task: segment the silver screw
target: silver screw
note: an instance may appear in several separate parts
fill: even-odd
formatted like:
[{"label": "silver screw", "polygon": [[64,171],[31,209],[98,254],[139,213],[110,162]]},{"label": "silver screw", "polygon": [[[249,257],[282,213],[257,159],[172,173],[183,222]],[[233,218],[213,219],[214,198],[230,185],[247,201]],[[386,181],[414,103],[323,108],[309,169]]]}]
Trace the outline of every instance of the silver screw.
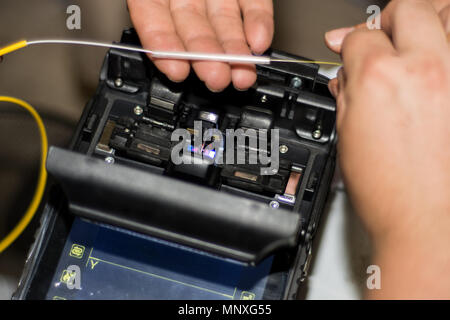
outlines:
[{"label": "silver screw", "polygon": [[266,103],[268,101],[268,97],[265,95],[263,95],[261,99],[262,104],[263,103]]},{"label": "silver screw", "polygon": [[280,153],[284,154],[288,152],[289,148],[285,145],[281,145],[279,148]]},{"label": "silver screw", "polygon": [[134,113],[139,116],[143,114],[143,108],[139,106],[136,106],[134,109]]},{"label": "silver screw", "polygon": [[123,85],[123,80],[121,78],[117,78],[114,83],[116,87],[122,87]]},{"label": "silver screw", "polygon": [[271,201],[269,205],[271,208],[278,209],[280,205],[279,202],[275,201]]},{"label": "silver screw", "polygon": [[292,87],[297,89],[301,87],[303,83],[303,82],[300,78],[296,77],[294,77],[291,81],[291,85]]},{"label": "silver screw", "polygon": [[114,164],[115,160],[113,157],[106,157],[105,160],[106,163],[110,164]]},{"label": "silver screw", "polygon": [[322,135],[322,134],[321,130],[317,130],[319,129],[315,130],[312,134],[313,138],[316,139],[320,139]]}]

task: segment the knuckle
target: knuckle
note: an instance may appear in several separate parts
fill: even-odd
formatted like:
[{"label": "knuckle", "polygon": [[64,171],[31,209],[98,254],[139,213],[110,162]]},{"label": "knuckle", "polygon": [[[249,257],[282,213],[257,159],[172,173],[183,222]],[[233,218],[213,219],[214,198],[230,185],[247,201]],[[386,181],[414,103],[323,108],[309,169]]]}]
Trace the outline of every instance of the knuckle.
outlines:
[{"label": "knuckle", "polygon": [[181,14],[185,14],[187,13],[195,17],[203,16],[202,8],[199,5],[200,1],[199,3],[193,2],[186,2],[188,3],[183,2],[179,2],[175,1],[175,2],[171,3],[171,10],[172,14],[176,15]]},{"label": "knuckle", "polygon": [[147,35],[148,39],[150,39],[152,43],[158,45],[167,41],[167,38],[171,35],[167,32],[163,31],[158,31],[150,30],[152,31],[148,31],[146,35]]},{"label": "knuckle", "polygon": [[211,44],[215,45],[218,40],[217,39],[215,34],[211,33],[203,33],[201,34],[193,33],[191,34],[185,38],[185,42],[188,47],[192,46],[193,47],[203,47],[206,45],[211,45]]},{"label": "knuckle", "polygon": [[388,68],[389,62],[390,64],[389,57],[386,55],[373,52],[367,55],[363,61],[363,65],[362,69],[364,74],[371,77],[384,77],[388,72],[389,74]]},{"label": "knuckle", "polygon": [[220,11],[208,12],[208,16],[211,22],[212,21],[221,21],[229,23],[233,23],[237,24],[242,23],[242,19],[239,11],[229,10],[222,10]]},{"label": "knuckle", "polygon": [[364,43],[366,31],[359,30],[355,30],[347,35],[344,39],[342,46],[342,50],[343,54],[345,54],[352,51],[357,48],[361,46],[362,43]]},{"label": "knuckle", "polygon": [[367,55],[362,61],[358,74],[355,77],[357,81],[360,85],[360,89],[364,88],[371,91],[376,87],[381,87],[385,88],[393,85],[392,80],[393,73],[396,67],[396,64],[393,60],[391,56],[380,54],[373,53]]},{"label": "knuckle", "polygon": [[249,49],[247,44],[246,44],[245,40],[238,38],[231,38],[227,39],[220,39],[220,43],[224,49],[228,52],[234,53],[237,54],[247,54],[249,53]]},{"label": "knuckle", "polygon": [[435,52],[425,52],[414,55],[408,64],[408,73],[418,78],[422,79],[427,89],[439,89],[443,85],[448,87],[449,81],[449,74],[448,69],[449,69],[445,60]]}]

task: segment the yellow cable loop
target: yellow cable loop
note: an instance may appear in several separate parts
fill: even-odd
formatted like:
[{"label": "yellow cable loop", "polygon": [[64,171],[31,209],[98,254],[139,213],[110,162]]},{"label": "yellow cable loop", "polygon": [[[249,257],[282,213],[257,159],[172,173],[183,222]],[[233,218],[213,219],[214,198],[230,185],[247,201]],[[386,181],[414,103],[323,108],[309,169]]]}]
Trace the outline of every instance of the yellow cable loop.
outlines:
[{"label": "yellow cable loop", "polygon": [[16,98],[5,96],[0,96],[0,102],[9,102],[20,106],[26,109],[34,118],[39,128],[41,139],[41,158],[39,178],[36,191],[30,204],[27,210],[22,218],[14,228],[4,239],[0,241],[0,253],[7,249],[22,233],[29,224],[37,211],[44,195],[47,178],[46,163],[48,147],[48,140],[46,131],[42,119],[33,107],[25,101]]}]

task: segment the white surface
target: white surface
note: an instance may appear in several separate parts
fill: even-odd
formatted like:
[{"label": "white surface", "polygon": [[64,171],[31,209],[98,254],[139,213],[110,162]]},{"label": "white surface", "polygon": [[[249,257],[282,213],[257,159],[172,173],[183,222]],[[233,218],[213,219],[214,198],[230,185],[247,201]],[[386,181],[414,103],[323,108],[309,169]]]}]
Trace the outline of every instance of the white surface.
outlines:
[{"label": "white surface", "polygon": [[17,287],[17,280],[15,277],[11,277],[4,275],[0,275],[0,300],[9,300]]},{"label": "white surface", "polygon": [[366,270],[370,263],[370,244],[365,233],[358,219],[353,213],[348,201],[346,193],[342,191],[336,191],[331,194],[327,212],[323,215],[321,231],[316,239],[313,254],[315,255],[307,283],[308,290],[307,291],[306,299],[359,299],[363,298],[364,287],[366,282]]}]

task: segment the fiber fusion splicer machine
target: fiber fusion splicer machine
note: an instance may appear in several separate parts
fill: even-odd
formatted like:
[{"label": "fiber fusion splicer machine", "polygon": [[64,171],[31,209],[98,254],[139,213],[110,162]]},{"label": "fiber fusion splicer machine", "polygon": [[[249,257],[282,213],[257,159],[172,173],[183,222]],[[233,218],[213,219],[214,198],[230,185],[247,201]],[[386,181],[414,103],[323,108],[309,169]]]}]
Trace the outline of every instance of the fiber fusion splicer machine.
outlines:
[{"label": "fiber fusion splicer machine", "polygon": [[[69,149],[51,147],[46,167],[54,180],[41,220],[41,226],[31,251],[15,299],[294,299],[308,269],[312,242],[324,206],[335,164],[335,103],[327,89],[328,79],[318,74],[318,64],[274,64],[257,67],[258,81],[250,90],[243,93],[230,88],[221,93],[210,93],[194,74],[182,83],[172,83],[156,69],[144,54],[111,49],[104,60],[97,91],[85,109]],[[123,32],[121,43],[140,45],[134,30]],[[272,51],[271,56],[278,58],[297,58],[282,52]],[[265,164],[258,160],[263,157],[267,160]]]}]

